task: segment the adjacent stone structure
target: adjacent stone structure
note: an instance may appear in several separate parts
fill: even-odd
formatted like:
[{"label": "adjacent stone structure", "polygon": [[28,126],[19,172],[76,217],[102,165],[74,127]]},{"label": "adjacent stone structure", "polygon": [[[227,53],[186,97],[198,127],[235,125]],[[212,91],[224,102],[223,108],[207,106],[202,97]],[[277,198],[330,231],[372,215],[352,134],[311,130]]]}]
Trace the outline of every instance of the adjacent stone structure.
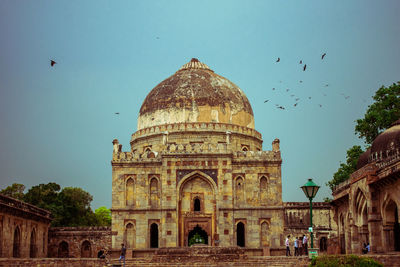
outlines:
[{"label": "adjacent stone structure", "polygon": [[249,248],[261,248],[266,246],[276,249],[282,248],[284,212],[282,200],[281,167],[282,163],[278,139],[274,140],[270,151],[262,151],[262,135],[254,129],[254,120],[252,108],[247,98],[240,88],[228,80],[216,74],[207,66],[196,59],[192,59],[173,75],[162,82],[153,89],[146,98],[140,110],[137,132],[133,133],[129,151],[124,152],[117,139],[113,141],[114,148],[112,163],[112,229],[115,234],[112,238],[112,247],[117,250],[123,242],[130,249],[143,249],[163,247],[186,247],[193,243],[202,243],[212,246],[239,246]]},{"label": "adjacent stone structure", "polygon": [[109,250],[111,242],[111,231],[110,227],[51,227],[49,233],[49,248],[48,257],[53,258],[96,258],[99,250]]},{"label": "adjacent stone structure", "polygon": [[358,170],[351,175],[350,179],[337,186],[333,191],[335,210],[335,219],[338,225],[338,232],[340,248],[341,253],[361,253],[363,243],[370,243],[371,251],[376,252],[400,251],[400,219],[399,221],[400,194],[400,119],[393,124],[393,126],[382,133],[374,140],[370,149],[360,156],[358,163]]},{"label": "adjacent stone structure", "polygon": [[51,220],[50,212],[47,211],[34,206],[4,195],[0,195],[0,257],[7,258],[11,257],[18,258],[26,258],[47,257],[47,245],[48,231]]}]

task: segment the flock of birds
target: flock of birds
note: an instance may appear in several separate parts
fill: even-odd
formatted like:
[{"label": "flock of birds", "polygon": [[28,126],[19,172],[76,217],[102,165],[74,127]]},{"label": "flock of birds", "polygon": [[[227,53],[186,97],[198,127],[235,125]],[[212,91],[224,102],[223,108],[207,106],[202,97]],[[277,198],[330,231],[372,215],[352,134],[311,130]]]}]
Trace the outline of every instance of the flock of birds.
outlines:
[{"label": "flock of birds", "polygon": [[[292,105],[296,108],[299,103],[300,97],[296,97],[296,96],[295,94],[291,94],[290,97],[295,97],[295,103]],[[305,71],[307,70],[307,64],[303,63],[303,60],[301,60],[300,59],[299,64],[302,65],[302,70]],[[275,104],[276,108],[283,110],[287,109],[284,106],[277,104]],[[322,59],[323,61],[327,54],[325,53],[324,52],[321,56],[321,61]],[[342,93],[341,95],[346,99],[347,99],[351,96],[346,96],[346,95]],[[279,63],[281,61],[280,57],[278,57],[276,61],[276,63]],[[268,99],[263,102],[265,103],[269,102],[269,99]],[[271,89],[274,91],[277,89],[275,87]],[[289,87],[287,90],[286,88],[286,92],[288,92],[290,91]],[[327,96],[327,94],[323,92],[323,96]],[[313,98],[310,96],[307,98],[310,100]],[[322,104],[318,104],[319,107],[322,108]],[[329,85],[330,84],[325,84],[325,87],[328,87]],[[300,79],[299,83],[303,83],[302,79],[301,81]],[[282,83],[282,81],[279,82]]]}]

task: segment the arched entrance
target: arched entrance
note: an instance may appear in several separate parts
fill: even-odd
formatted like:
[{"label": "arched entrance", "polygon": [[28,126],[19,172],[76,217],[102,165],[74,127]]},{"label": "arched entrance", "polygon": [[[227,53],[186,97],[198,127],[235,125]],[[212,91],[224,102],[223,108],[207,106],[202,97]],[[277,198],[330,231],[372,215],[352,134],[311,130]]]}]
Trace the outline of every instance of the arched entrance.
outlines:
[{"label": "arched entrance", "polygon": [[[192,245],[193,240],[192,239],[196,232],[198,240],[204,240],[205,244],[214,245],[214,237],[216,221],[215,213],[216,211],[216,198],[215,193],[217,189],[215,181],[208,175],[200,171],[193,171],[182,177],[177,178],[179,179],[178,185],[179,191],[178,200],[179,246],[183,247]],[[197,228],[198,226],[202,231]]]},{"label": "arched entrance", "polygon": [[30,240],[30,256],[31,258],[35,258],[37,253],[36,238],[36,232],[34,228],[31,233]]},{"label": "arched entrance", "polygon": [[188,235],[188,246],[190,246],[194,244],[208,244],[208,236],[206,231],[202,229],[199,225],[195,225],[197,226],[193,228],[194,229],[190,231]]},{"label": "arched entrance", "polygon": [[244,247],[245,247],[245,225],[241,222],[240,221],[237,225],[236,233],[237,245],[237,246]]},{"label": "arched entrance", "polygon": [[60,243],[58,247],[58,258],[68,258],[69,256],[69,246],[67,242],[64,241],[60,242]]},{"label": "arched entrance", "polygon": [[21,235],[19,227],[17,226],[14,231],[13,248],[13,257],[15,258],[19,258],[20,256],[20,249]]},{"label": "arched entrance", "polygon": [[390,200],[386,206],[385,211],[385,225],[384,229],[385,233],[386,245],[389,250],[400,251],[400,228],[398,210],[396,203],[392,200]]},{"label": "arched entrance", "polygon": [[319,241],[319,246],[320,252],[328,251],[327,250],[327,238],[325,237],[321,237]]},{"label": "arched entrance", "polygon": [[159,239],[158,236],[159,235],[158,230],[158,225],[156,223],[152,223],[150,229],[150,247],[153,248],[157,248],[159,247],[158,240]]},{"label": "arched entrance", "polygon": [[81,248],[81,258],[90,258],[91,256],[91,243],[87,240],[86,240],[82,243]]}]

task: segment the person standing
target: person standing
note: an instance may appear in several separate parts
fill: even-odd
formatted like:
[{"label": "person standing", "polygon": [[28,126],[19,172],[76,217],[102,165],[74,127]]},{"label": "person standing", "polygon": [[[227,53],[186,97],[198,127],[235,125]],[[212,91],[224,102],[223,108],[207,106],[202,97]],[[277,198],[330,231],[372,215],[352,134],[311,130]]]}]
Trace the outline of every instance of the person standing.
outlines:
[{"label": "person standing", "polygon": [[308,242],[307,244],[308,240],[307,238],[304,234],[303,237],[303,251],[305,255],[308,255]]},{"label": "person standing", "polygon": [[299,241],[297,237],[295,237],[294,246],[294,256],[299,256],[298,244],[298,240]]},{"label": "person standing", "polygon": [[289,242],[290,235],[288,235],[285,242],[286,248],[286,256],[291,256],[290,249],[290,240]]},{"label": "person standing", "polygon": [[301,256],[302,256],[303,252],[302,239],[304,239],[300,236],[298,239],[298,255]]},{"label": "person standing", "polygon": [[123,243],[121,245],[121,251],[119,261],[120,264],[121,262],[122,259],[123,261],[123,266],[125,267],[125,261],[126,249]]}]

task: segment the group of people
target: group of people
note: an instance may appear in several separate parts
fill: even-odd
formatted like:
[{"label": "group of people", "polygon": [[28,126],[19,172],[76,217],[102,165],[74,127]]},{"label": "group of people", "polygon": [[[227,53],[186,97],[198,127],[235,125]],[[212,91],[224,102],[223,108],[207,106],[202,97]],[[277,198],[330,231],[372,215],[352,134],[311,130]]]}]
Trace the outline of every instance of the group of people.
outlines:
[{"label": "group of people", "polygon": [[369,243],[365,243],[365,241],[363,245],[362,252],[364,254],[368,254],[366,253],[370,252],[370,244]]},{"label": "group of people", "polygon": [[[294,244],[294,256],[297,256],[308,255],[308,240],[306,236],[304,234],[303,237],[295,237]],[[288,235],[285,241],[286,249],[286,256],[291,256],[290,243],[290,235]]]},{"label": "group of people", "polygon": [[[109,254],[106,248],[99,250],[97,256],[99,259],[103,259],[107,262],[105,263],[109,263],[109,258],[108,260]],[[121,248],[119,260],[120,265],[122,260],[123,262],[123,266],[125,267],[125,262],[126,248],[124,244],[121,244]]]}]

